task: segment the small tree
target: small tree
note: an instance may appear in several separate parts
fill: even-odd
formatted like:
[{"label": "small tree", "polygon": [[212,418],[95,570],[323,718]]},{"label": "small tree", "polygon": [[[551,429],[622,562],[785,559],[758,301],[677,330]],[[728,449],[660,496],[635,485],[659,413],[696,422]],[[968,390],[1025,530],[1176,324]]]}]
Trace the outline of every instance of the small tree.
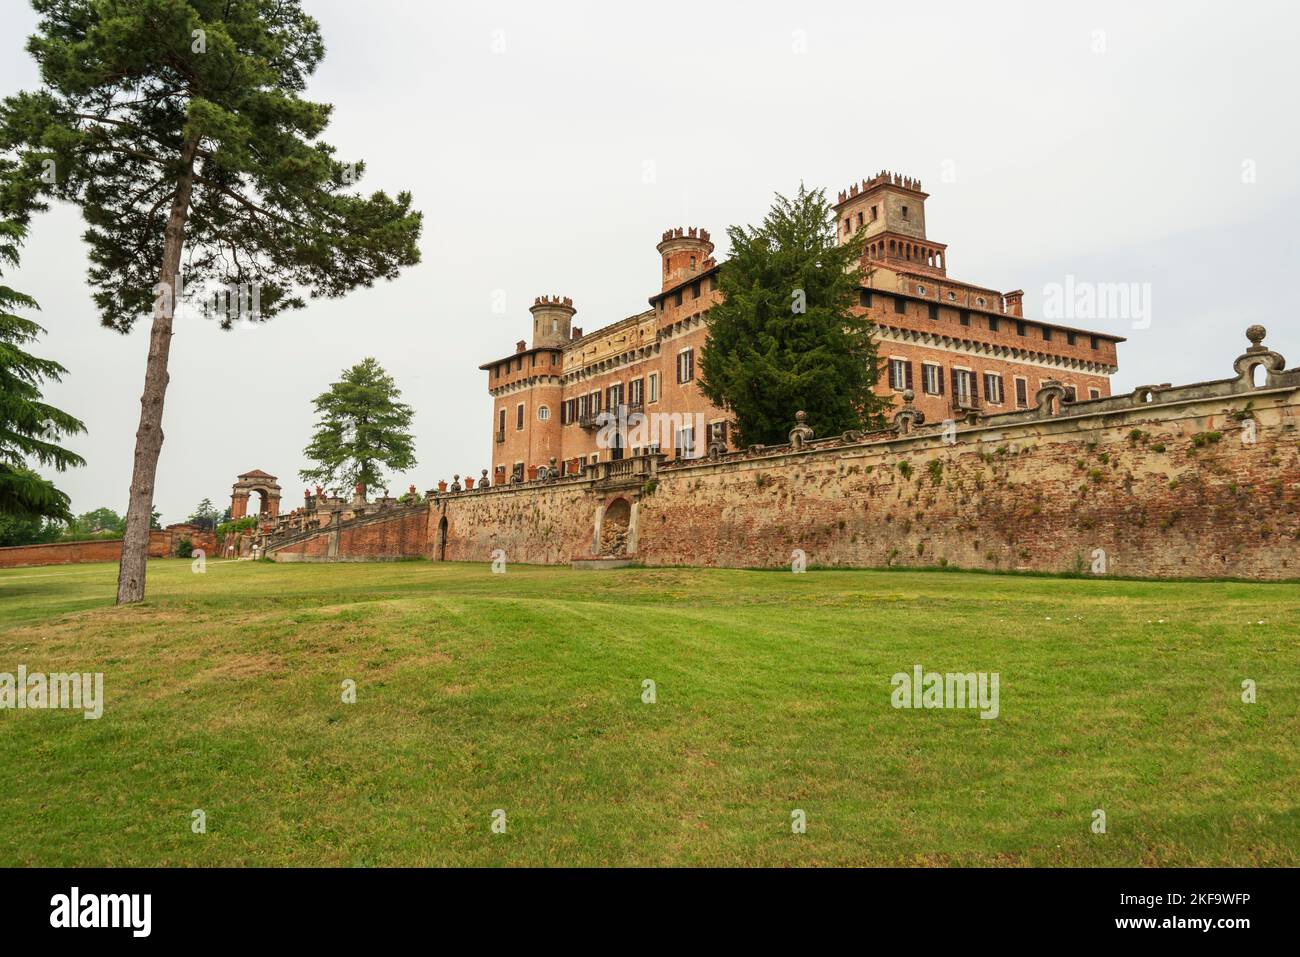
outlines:
[{"label": "small tree", "polygon": [[174,315],[183,288],[216,290],[216,317],[226,329],[237,319],[260,321],[304,304],[301,291],[333,297],[396,275],[401,267],[419,262],[420,214],[410,208],[410,194],[354,194],[365,164],[341,162],[321,138],[332,108],[300,96],[325,51],[318,25],[295,0],[32,0],[42,19],[27,47],[40,66],[42,89],[9,97],[0,106],[0,149],[11,151],[18,166],[0,190],[4,207],[24,216],[55,198],[79,206],[88,225],[89,277],[103,325],[125,333],[145,314],[152,318],[118,586],[118,603],[142,601]]},{"label": "small tree", "polygon": [[860,266],[864,235],[861,231],[844,245],[837,244],[836,219],[822,189],[808,191],[802,184],[794,200],[780,195],[760,226],[728,228],[732,256],[720,268],[721,301],[707,311],[709,339],[700,356],[700,389],[711,401],[735,414],[738,443],[777,444],[786,441],[797,410],[807,411],[808,423],[821,435],[877,427],[888,401],[873,392],[879,370],[871,320],[854,312],[863,278]]},{"label": "small tree", "polygon": [[188,522],[202,528],[209,530],[214,529],[221,515],[209,498],[204,498],[188,518]]},{"label": "small tree", "polygon": [[84,538],[95,536],[110,537],[122,536],[125,528],[125,519],[113,510],[105,506],[79,515],[69,524],[69,536]]},{"label": "small tree", "polygon": [[[33,463],[63,472],[66,468],[85,464],[83,458],[57,444],[65,436],[86,431],[83,422],[43,401],[41,388],[45,380],[59,381],[66,371],[59,363],[31,355],[24,348],[45,331],[39,324],[15,313],[17,309],[36,310],[38,304],[30,297],[0,283],[0,514],[40,519],[46,517],[68,522],[71,518],[69,497],[30,468]],[[0,265],[17,266],[18,251],[26,229],[16,220],[0,221]]]},{"label": "small tree", "polygon": [[343,378],[313,401],[319,419],[315,433],[304,455],[318,464],[316,468],[299,471],[302,480],[328,486],[351,486],[359,483],[368,488],[385,487],[385,468],[401,473],[417,465],[409,426],[413,414],[411,408],[398,400],[401,394],[393,380],[372,357],[343,372]]}]

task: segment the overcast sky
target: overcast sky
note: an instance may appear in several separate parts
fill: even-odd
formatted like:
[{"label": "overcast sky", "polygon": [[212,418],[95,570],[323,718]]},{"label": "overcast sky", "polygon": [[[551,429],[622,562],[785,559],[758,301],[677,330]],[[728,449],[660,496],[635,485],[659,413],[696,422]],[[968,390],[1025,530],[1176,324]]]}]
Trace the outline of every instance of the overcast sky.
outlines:
[{"label": "overcast sky", "polygon": [[[928,193],[928,235],[947,244],[949,275],[1002,290],[1025,289],[1027,315],[1041,317],[1045,288],[1064,281],[1150,284],[1150,317],[1069,321],[1126,336],[1114,389],[1227,377],[1250,322],[1269,326],[1269,344],[1300,366],[1300,325],[1295,316],[1300,154],[1296,7],[1286,3],[1014,3],[428,3],[411,0],[305,0],[321,24],[327,52],[307,94],[337,107],[326,139],[369,168],[363,187],[411,190],[425,217],[421,264],[388,284],[285,314],[263,327],[222,333],[200,319],[177,323],[156,500],[166,522],[181,521],[205,495],[224,508],[236,474],[259,468],[281,477],[286,510],[301,503],[303,455],[313,424],[311,402],[345,367],[372,355],[393,375],[415,414],[419,467],[392,482],[394,491],[490,466],[491,402],[479,364],[506,354],[528,333],[533,296],[554,293],[572,297],[586,332],[641,310],[660,280],[655,244],[666,227],[699,225],[723,241],[726,225],[760,221],[775,191],[790,192],[802,181],[835,192],[885,167],[917,176]],[[47,397],[87,422],[88,434],[70,443],[89,463],[58,478],[77,510],[126,507],[149,323],[125,337],[99,327],[88,290],[79,214],[61,207],[36,219],[21,268],[3,281],[38,298],[49,334],[35,351],[63,362],[70,374]],[[36,68],[20,46],[37,18],[18,0],[0,6],[0,94],[36,87]]]}]

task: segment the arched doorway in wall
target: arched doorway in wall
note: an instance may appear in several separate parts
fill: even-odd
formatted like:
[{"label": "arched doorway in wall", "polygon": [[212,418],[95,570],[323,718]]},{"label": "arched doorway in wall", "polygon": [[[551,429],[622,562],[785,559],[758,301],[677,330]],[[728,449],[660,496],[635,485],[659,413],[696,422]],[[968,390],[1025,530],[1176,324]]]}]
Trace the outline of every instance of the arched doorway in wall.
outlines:
[{"label": "arched doorway in wall", "polygon": [[631,513],[631,507],[627,500],[620,497],[609,504],[605,509],[601,523],[600,538],[600,554],[607,556],[621,556],[626,554],[627,550]]},{"label": "arched doorway in wall", "polygon": [[437,533],[437,561],[446,561],[446,550],[448,530],[448,521],[445,515],[440,520]]}]

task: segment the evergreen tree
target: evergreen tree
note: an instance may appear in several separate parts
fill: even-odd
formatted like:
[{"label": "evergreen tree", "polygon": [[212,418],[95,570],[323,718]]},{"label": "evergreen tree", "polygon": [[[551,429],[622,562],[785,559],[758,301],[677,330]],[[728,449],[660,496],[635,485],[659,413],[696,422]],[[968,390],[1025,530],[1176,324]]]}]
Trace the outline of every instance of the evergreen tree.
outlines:
[{"label": "evergreen tree", "polygon": [[26,214],[54,198],[79,205],[86,220],[94,298],[104,325],[125,333],[146,313],[152,320],[117,596],[118,603],[142,600],[174,311],[183,284],[192,290],[219,288],[217,316],[224,328],[240,317],[258,321],[303,304],[302,291],[333,297],[386,278],[418,260],[419,213],[411,210],[409,193],[359,195],[351,191],[364,171],[363,163],[344,164],[321,139],[332,108],[300,96],[325,51],[317,22],[302,11],[300,0],[32,0],[41,24],[26,46],[41,69],[41,90],[8,97],[0,108],[0,149],[9,150],[20,165],[0,188],[0,200],[13,215]]},{"label": "evergreen tree", "polygon": [[[43,401],[41,387],[46,380],[58,382],[67,371],[58,362],[33,356],[23,348],[36,340],[45,330],[35,322],[16,313],[17,309],[36,310],[35,300],[0,283],[0,514],[28,518],[52,518],[67,522],[71,518],[69,497],[31,469],[33,463],[60,471],[85,463],[81,457],[57,444],[65,436],[85,432],[83,422]],[[16,266],[25,229],[17,220],[0,220],[0,265]]]},{"label": "evergreen tree", "polygon": [[204,498],[187,520],[190,523],[209,530],[214,529],[221,515],[209,498]]},{"label": "evergreen tree", "polygon": [[372,357],[343,372],[343,378],[313,401],[319,420],[311,442],[303,452],[318,467],[300,471],[302,480],[329,487],[346,488],[359,483],[368,488],[386,488],[384,468],[400,473],[417,465],[409,426],[413,413],[409,406],[399,401],[401,395],[393,380]]},{"label": "evergreen tree", "polygon": [[864,236],[861,231],[845,245],[837,245],[836,219],[822,189],[807,190],[802,184],[793,200],[780,195],[760,226],[728,228],[732,256],[720,268],[719,286],[724,299],[707,311],[709,339],[700,356],[700,389],[711,401],[735,414],[738,444],[777,444],[787,441],[797,410],[806,410],[808,423],[820,436],[879,427],[888,401],[873,392],[879,368],[870,319],[854,313],[863,277],[860,265]]},{"label": "evergreen tree", "polygon": [[0,547],[53,543],[64,536],[64,526],[56,520],[48,518],[0,514]]}]

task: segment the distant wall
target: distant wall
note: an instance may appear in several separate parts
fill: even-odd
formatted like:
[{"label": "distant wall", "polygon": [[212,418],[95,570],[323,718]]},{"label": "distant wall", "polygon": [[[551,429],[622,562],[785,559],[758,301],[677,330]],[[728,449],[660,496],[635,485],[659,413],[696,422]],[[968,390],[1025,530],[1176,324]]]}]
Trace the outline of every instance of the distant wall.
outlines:
[{"label": "distant wall", "polygon": [[[0,568],[10,567],[115,561],[121,560],[122,539],[108,539],[6,547],[0,548]],[[195,549],[203,548],[209,557],[215,557],[216,545],[213,534],[188,525],[178,525],[150,532],[149,558],[160,558],[174,555],[181,539],[189,539]]]}]

